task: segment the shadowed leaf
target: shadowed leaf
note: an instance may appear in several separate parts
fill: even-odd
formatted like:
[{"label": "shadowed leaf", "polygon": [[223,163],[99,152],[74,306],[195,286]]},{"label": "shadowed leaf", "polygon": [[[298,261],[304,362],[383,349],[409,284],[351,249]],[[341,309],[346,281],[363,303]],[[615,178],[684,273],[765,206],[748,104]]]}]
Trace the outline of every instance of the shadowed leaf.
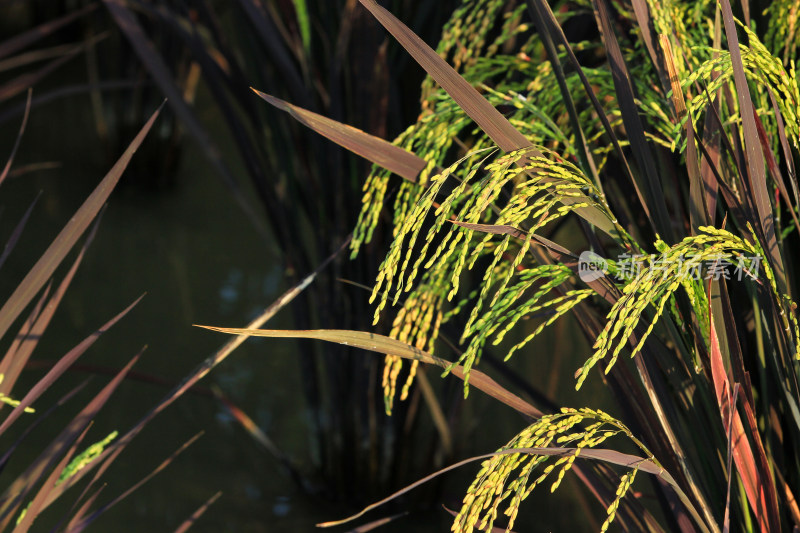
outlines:
[{"label": "shadowed leaf", "polygon": [[46,64],[46,65],[35,71],[22,74],[1,86],[0,87],[0,101],[5,101],[22,92],[28,89],[83,52],[105,38],[108,34],[101,34],[79,45],[74,46],[68,52]]},{"label": "shadowed leaf", "polygon": [[641,177],[642,191],[640,193],[638,183],[634,181],[643,208],[654,229],[671,241],[673,233],[662,191],[662,184],[653,159],[653,154],[645,136],[645,132],[635,100],[635,96],[631,76],[623,57],[611,22],[607,3],[603,0],[595,0],[593,4],[599,20],[613,78],[617,98],[625,127]]},{"label": "shadowed leaf", "polygon": [[222,492],[218,492],[213,495],[200,507],[185,521],[175,530],[175,533],[184,533],[190,529],[194,524],[207,510],[222,494]]},{"label": "shadowed leaf", "polygon": [[16,245],[29,219],[31,214],[41,195],[41,193],[39,193],[28,208],[25,213],[16,226],[8,240],[4,248],[2,255],[0,255],[0,268],[4,263]]},{"label": "shadowed leaf", "polygon": [[[20,127],[19,131],[15,140],[14,145],[5,166],[0,174],[0,183],[1,185],[8,175],[18,149],[28,121],[31,105],[32,93],[32,89],[29,89],[28,91],[23,118]],[[0,260],[0,265],[1,265],[6,256],[9,245],[6,245],[6,250],[4,250],[3,256]],[[30,209],[23,218],[23,222],[21,223],[24,227],[24,222],[30,213]],[[12,235],[8,242],[14,242],[14,236]]]},{"label": "shadowed leaf", "polygon": [[4,336],[13,322],[50,277],[72,247],[84,232],[105,203],[129,162],[151,128],[161,109],[160,107],[149,119],[116,163],[58,235],[46,251],[18,286],[0,310],[0,337]]},{"label": "shadowed leaf", "polygon": [[6,57],[18,51],[23,49],[37,41],[52,34],[59,29],[81,17],[93,11],[97,7],[97,3],[91,3],[90,5],[56,19],[40,25],[22,33],[12,38],[0,43],[0,58]]}]

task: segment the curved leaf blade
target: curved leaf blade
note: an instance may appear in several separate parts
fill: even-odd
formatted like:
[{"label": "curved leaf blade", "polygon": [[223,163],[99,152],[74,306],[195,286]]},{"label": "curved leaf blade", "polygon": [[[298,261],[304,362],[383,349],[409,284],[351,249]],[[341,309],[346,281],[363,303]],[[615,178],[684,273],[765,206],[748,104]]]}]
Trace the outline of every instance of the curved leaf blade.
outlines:
[{"label": "curved leaf blade", "polygon": [[[278,338],[303,338],[321,340],[358,348],[382,354],[388,354],[450,369],[450,373],[463,380],[465,376],[463,367],[416,348],[396,339],[373,333],[347,330],[281,330],[222,328],[210,326],[196,325],[205,329],[236,335]],[[542,412],[500,385],[489,376],[473,368],[469,374],[469,384],[521,413],[534,418],[542,416]]]}]

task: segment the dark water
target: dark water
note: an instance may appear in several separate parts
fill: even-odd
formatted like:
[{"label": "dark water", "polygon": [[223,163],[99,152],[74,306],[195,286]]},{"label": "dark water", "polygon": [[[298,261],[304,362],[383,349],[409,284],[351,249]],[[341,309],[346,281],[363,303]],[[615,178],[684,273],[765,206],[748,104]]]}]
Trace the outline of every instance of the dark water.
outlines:
[{"label": "dark water", "polygon": [[[80,360],[80,364],[117,370],[146,344],[147,348],[135,369],[143,374],[177,381],[228,339],[190,326],[194,323],[242,326],[286,288],[275,252],[252,229],[201,155],[188,145],[175,189],[154,194],[130,185],[114,192],[96,237],[62,305],[34,355],[34,360],[54,360],[142,294],[143,301]],[[214,492],[221,489],[225,494],[200,525],[218,530],[263,531],[278,519],[289,528],[313,522],[288,480],[282,478],[274,461],[261,451],[213,399],[189,394],[156,419],[107,474],[111,484],[105,491],[109,498],[152,468],[195,433],[205,431],[204,436],[164,472],[109,514],[104,523],[117,531],[140,531],[153,525],[157,530],[173,529]],[[62,168],[24,175],[5,183],[0,194],[5,209],[2,220],[4,238],[39,191],[43,191],[21,243],[2,272],[2,292],[7,295],[105,172],[93,150],[86,117],[65,106],[47,106],[34,110],[17,164],[57,160]],[[287,342],[250,341],[236,351],[210,378],[263,428],[286,449],[305,449],[305,426],[298,371]],[[123,384],[96,422],[86,441],[99,440],[114,429],[125,431],[168,390],[161,386],[130,380]],[[85,394],[64,409],[64,419],[90,397]],[[27,372],[19,390],[41,375],[41,370]],[[87,389],[95,391],[109,378],[96,375]],[[89,375],[75,371],[64,380],[75,384]],[[32,441],[45,442],[50,427],[32,436]],[[55,393],[41,400],[42,406],[55,397]]]},{"label": "dark water", "polygon": [[[174,186],[154,193],[129,184],[114,192],[95,239],[65,299],[33,357],[45,367],[145,292],[146,296],[136,308],[88,351],[62,384],[39,401],[44,407],[86,377],[92,377],[87,389],[30,438],[31,445],[20,452],[4,476],[19,471],[109,378],[102,371],[118,369],[146,344],[147,348],[135,368],[145,380],[126,380],[95,422],[85,442],[98,441],[114,430],[125,431],[162,397],[168,388],[148,382],[148,375],[176,382],[227,340],[225,336],[191,327],[193,323],[242,327],[287,288],[277,250],[257,234],[197,149],[187,141]],[[106,474],[108,485],[99,501],[106,501],[136,482],[195,433],[205,434],[169,467],[97,522],[97,531],[172,531],[217,490],[224,493],[194,527],[195,531],[308,531],[319,521],[341,518],[355,510],[306,498],[270,455],[263,451],[213,398],[191,393],[174,404],[147,427]],[[0,223],[0,238],[5,239],[37,192],[43,192],[19,246],[0,273],[0,295],[7,296],[107,170],[84,103],[57,102],[34,110],[17,162],[18,166],[46,161],[58,161],[59,169],[36,171],[10,180],[0,187],[0,204],[5,207]],[[294,341],[250,339],[200,384],[217,386],[252,417],[277,445],[296,460],[300,469],[311,469],[308,415],[301,392],[301,377]],[[474,392],[467,403],[463,423],[470,442],[461,447],[479,454],[498,448],[524,426],[520,418]],[[555,496],[544,489],[523,506],[520,531],[565,531],[586,523],[574,495],[576,485],[570,478]],[[385,530],[448,531],[449,515],[436,508],[407,516]],[[519,363],[534,382],[547,385],[554,370],[570,374],[572,369],[555,368],[544,349]],[[457,502],[478,465],[448,476],[442,499]],[[16,123],[4,123],[0,156],[7,154],[15,133]],[[44,373],[42,368],[26,371],[17,389],[22,392]],[[584,348],[572,338],[543,340],[577,352]],[[285,314],[275,317],[269,327],[292,327]],[[58,506],[48,516],[54,521],[67,507]],[[391,513],[378,510],[367,517],[374,520]],[[66,496],[65,505],[71,505],[78,492]],[[562,393],[560,387],[550,387],[557,397]],[[217,120],[210,111],[202,120]],[[593,501],[588,508],[603,513]],[[224,134],[217,139],[225,150]]]}]

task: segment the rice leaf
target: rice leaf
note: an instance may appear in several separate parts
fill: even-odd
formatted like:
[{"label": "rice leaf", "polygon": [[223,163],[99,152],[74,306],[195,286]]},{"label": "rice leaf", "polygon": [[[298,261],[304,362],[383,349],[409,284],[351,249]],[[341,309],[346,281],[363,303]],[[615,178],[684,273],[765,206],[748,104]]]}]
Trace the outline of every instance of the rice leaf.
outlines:
[{"label": "rice leaf", "polygon": [[13,322],[51,276],[64,257],[84,232],[105,203],[129,162],[151,128],[161,109],[160,107],[145,124],[117,162],[61,231],[46,251],[16,288],[0,310],[0,337],[4,336]]},{"label": "rice leaf", "polygon": [[[388,354],[442,367],[460,379],[465,379],[465,373],[462,367],[421,350],[401,341],[373,333],[345,330],[278,330],[227,328],[197,325],[197,327],[234,335],[280,338],[304,338],[321,340],[362,349],[382,354]],[[472,368],[469,377],[471,385],[523,414],[533,417],[542,415],[540,411],[500,385],[487,375]]]},{"label": "rice leaf", "polygon": [[413,154],[384,140],[347,125],[335,121],[293,105],[252,88],[258,96],[277,108],[287,112],[299,122],[341,146],[390,171],[411,182],[416,182],[420,173],[427,166],[427,162]]}]

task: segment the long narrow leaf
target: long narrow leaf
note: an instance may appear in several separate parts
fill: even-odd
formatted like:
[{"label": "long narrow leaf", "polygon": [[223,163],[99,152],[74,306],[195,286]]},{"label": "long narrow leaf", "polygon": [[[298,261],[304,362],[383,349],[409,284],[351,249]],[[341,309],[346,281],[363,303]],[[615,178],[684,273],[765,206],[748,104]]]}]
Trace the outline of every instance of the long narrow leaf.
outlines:
[{"label": "long narrow leaf", "polygon": [[83,354],[99,337],[120,320],[140,301],[142,297],[138,299],[71,350],[59,360],[35,386],[28,392],[0,426],[0,436],[23,414],[25,408],[29,406],[45,392],[59,376],[65,372],[69,366]]},{"label": "long narrow leaf", "polygon": [[96,233],[101,217],[98,217],[91,231],[74,262],[54,293],[49,299],[43,309],[22,339],[18,337],[12,345],[15,349],[9,351],[0,363],[0,372],[4,377],[0,387],[0,392],[9,395],[19,376],[29,359],[39,340],[44,333],[61,301],[71,283],[84,256]]},{"label": "long narrow leaf", "polygon": [[129,162],[151,128],[160,111],[161,106],[146,123],[119,159],[104,178],[70,220],[12,294],[0,310],[0,338],[6,334],[10,326],[54,272],[65,256],[84,232],[105,203]]},{"label": "long narrow leaf", "polygon": [[4,248],[2,254],[0,254],[0,268],[4,263],[16,245],[29,219],[31,214],[41,195],[40,192],[34,199],[18,223],[15,227]]},{"label": "long narrow leaf", "polygon": [[[358,513],[341,520],[319,523],[316,527],[325,528],[337,526],[351,521],[384,504],[445,473],[470,463],[483,460],[500,455],[519,454],[526,454],[562,457],[574,456],[576,450],[572,448],[515,448],[495,452],[466,459],[444,468],[413,483],[385,498],[367,506]],[[648,459],[611,450],[583,448],[578,456],[583,459],[592,459],[629,468],[636,468],[642,471],[658,476],[675,488],[680,491],[674,480],[665,470]]]},{"label": "long narrow leaf", "polygon": [[88,379],[71,390],[60,398],[45,411],[37,416],[36,420],[31,424],[20,434],[12,445],[8,447],[2,457],[0,457],[0,473],[5,468],[10,458],[26,438],[34,429],[47,420],[50,415],[60,407],[64,405],[87,385]]},{"label": "long narrow leaf", "polygon": [[186,520],[175,530],[175,533],[184,533],[189,530],[192,526],[222,494],[222,492],[217,492],[213,495]]},{"label": "long narrow leaf", "polygon": [[258,96],[275,107],[288,113],[303,125],[324,136],[337,144],[394,173],[414,183],[419,175],[428,163],[414,154],[372,135],[360,130],[290,104],[282,100],[254,89],[252,89]]},{"label": "long narrow leaf", "polygon": [[458,104],[464,111],[503,151],[508,152],[531,146],[530,142],[472,86],[418,36],[389,12],[374,0],[359,0],[398,41],[428,73]]},{"label": "long narrow leaf", "polygon": [[[777,530],[777,521],[773,527],[771,524],[776,516],[768,506],[764,483],[774,483],[770,480],[763,480],[757,470],[754,456],[743,426],[741,419],[732,401],[730,384],[725,370],[720,349],[715,326],[713,320],[709,320],[710,325],[711,363],[712,376],[717,399],[725,430],[731,432],[732,451],[737,470],[740,474],[749,502],[755,513],[762,532]],[[712,309],[709,305],[709,317]]]},{"label": "long narrow leaf", "polygon": [[104,489],[105,485],[100,487],[85,500],[78,509],[77,509],[67,525],[65,531],[73,531],[76,525],[82,521]]},{"label": "long narrow leaf", "polygon": [[72,532],[77,533],[81,532],[100,516],[114,506],[134,492],[167,467],[184,451],[200,437],[203,433],[199,433],[193,437],[181,446],[147,475],[124,492],[107,503],[73,527]]},{"label": "long narrow leaf", "polygon": [[[451,368],[450,372],[462,380],[466,377],[462,367],[416,348],[401,341],[373,333],[345,330],[276,330],[225,328],[197,325],[203,328],[228,334],[278,338],[304,338],[321,340],[367,350],[382,354],[387,354],[435,365],[446,369]],[[469,381],[471,385],[523,414],[532,417],[541,417],[542,412],[498,384],[487,375],[473,368],[469,374]]]},{"label": "long narrow leaf", "polygon": [[600,190],[602,190],[602,186],[595,163],[587,142],[572,95],[569,89],[565,75],[555,45],[555,35],[557,31],[552,28],[549,19],[545,14],[541,1],[527,0],[528,11],[533,19],[557,81],[561,95],[569,117],[571,127],[576,137],[576,152],[585,174],[590,175]]},{"label": "long narrow leaf", "polygon": [[[26,100],[25,110],[21,124],[11,152],[3,169],[0,173],[0,185],[5,180],[13,163],[17,151],[24,133],[28,120],[31,106],[32,90],[29,89]],[[27,217],[27,213],[23,219],[24,221]],[[2,259],[0,259],[0,264],[2,264]],[[5,258],[5,250],[3,256]],[[5,248],[8,249],[8,244]]]},{"label": "long narrow leaf", "polygon": [[3,58],[25,48],[37,41],[50,35],[61,28],[77,19],[86,15],[97,8],[97,3],[92,3],[83,8],[35,27],[1,43],[0,44],[0,58]]},{"label": "long narrow leaf", "polygon": [[239,0],[239,3],[256,30],[291,93],[302,105],[309,107],[312,102],[312,98],[300,74],[287,49],[287,43],[280,38],[280,33],[276,27],[275,22],[264,11],[262,3],[257,0]]},{"label": "long narrow leaf", "polygon": [[72,436],[72,439],[64,444],[70,445],[67,451],[57,465],[55,466],[30,504],[25,510],[22,518],[14,529],[14,533],[27,533],[35,519],[40,513],[42,504],[47,495],[55,486],[61,474],[67,466],[77,450],[78,447],[89,430],[88,424],[79,435]]},{"label": "long narrow leaf", "polygon": [[781,289],[785,292],[786,285],[784,265],[778,249],[771,203],[766,183],[765,162],[754,117],[754,108],[745,74],[730,0],[720,0],[728,47],[733,71],[740,116],[742,121],[742,130],[744,138],[745,164],[754,202],[758,215],[757,227],[763,232],[765,248],[774,266],[776,278]]},{"label": "long narrow leaf", "polygon": [[653,159],[653,154],[647,142],[644,129],[635,100],[631,76],[623,57],[611,21],[608,7],[605,0],[595,0],[593,3],[599,20],[612,74],[617,97],[626,131],[638,165],[645,196],[640,201],[651,222],[660,234],[671,240],[673,233],[662,191],[662,184]]}]

